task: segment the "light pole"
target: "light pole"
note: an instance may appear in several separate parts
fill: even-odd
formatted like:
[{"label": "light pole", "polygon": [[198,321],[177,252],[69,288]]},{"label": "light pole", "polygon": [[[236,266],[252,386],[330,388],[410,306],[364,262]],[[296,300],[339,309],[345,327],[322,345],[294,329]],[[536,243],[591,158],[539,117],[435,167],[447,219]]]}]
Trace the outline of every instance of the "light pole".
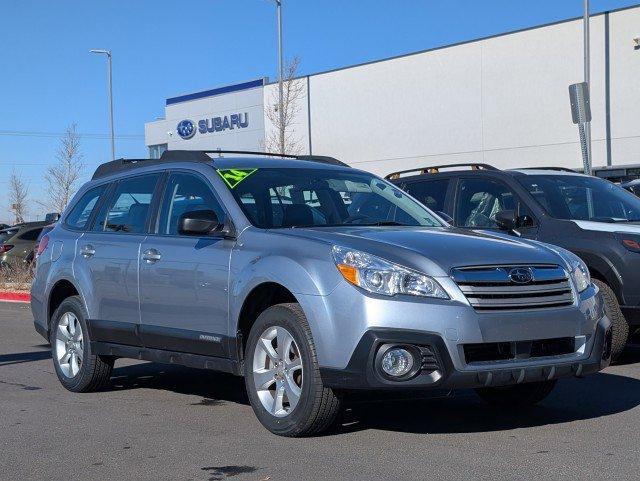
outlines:
[{"label": "light pole", "polygon": [[278,107],[279,111],[279,133],[280,153],[285,154],[284,108],[283,91],[283,51],[282,28],[282,0],[275,0],[277,13],[278,43],[278,61],[279,105]]},{"label": "light pole", "polygon": [[[584,61],[584,81],[587,85],[590,92],[590,23],[589,0],[583,0],[584,5],[583,20],[583,39]],[[591,174],[592,160],[591,137],[591,121],[586,122],[585,136],[586,140],[587,160],[588,173]]]},{"label": "light pole", "polygon": [[112,80],[112,54],[110,50],[100,49],[92,49],[89,53],[103,54],[107,56],[108,62],[108,92],[109,100],[110,122],[111,155],[112,160],[115,160],[115,143],[114,126],[113,103]]}]

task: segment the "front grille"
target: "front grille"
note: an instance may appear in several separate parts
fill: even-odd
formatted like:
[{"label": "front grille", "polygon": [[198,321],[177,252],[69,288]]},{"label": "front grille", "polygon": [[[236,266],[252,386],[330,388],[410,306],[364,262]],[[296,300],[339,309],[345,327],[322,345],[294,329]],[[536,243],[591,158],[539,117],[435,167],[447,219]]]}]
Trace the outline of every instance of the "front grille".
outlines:
[{"label": "front grille", "polygon": [[[456,268],[452,270],[452,277],[476,311],[538,309],[567,306],[573,304],[574,300],[572,289],[567,273],[564,269],[556,265],[510,265],[506,266],[488,266]],[[511,275],[515,270],[529,272],[531,280],[521,283],[516,282],[512,279],[517,276]]]},{"label": "front grille", "polygon": [[557,338],[540,340],[509,342],[483,343],[475,344],[464,344],[464,348],[465,360],[467,364],[483,362],[500,361],[537,358],[573,354],[576,350],[576,339],[571,337],[565,338]]}]

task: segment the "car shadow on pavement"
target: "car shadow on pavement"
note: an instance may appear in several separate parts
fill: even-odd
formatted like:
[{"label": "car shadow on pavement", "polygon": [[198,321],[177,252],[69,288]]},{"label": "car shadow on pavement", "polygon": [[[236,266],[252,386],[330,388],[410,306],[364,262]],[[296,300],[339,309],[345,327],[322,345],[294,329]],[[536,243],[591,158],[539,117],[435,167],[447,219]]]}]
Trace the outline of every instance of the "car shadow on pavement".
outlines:
[{"label": "car shadow on pavement", "polygon": [[237,376],[205,370],[196,369],[175,365],[153,363],[149,362],[127,366],[117,367],[113,370],[110,386],[106,390],[154,389],[171,391],[177,393],[201,396],[203,400],[196,404],[207,405],[213,405],[226,401],[244,404],[248,404],[248,400],[244,386],[244,380]]},{"label": "car shadow on pavement", "polygon": [[551,395],[539,404],[531,407],[510,409],[502,407],[493,407],[484,403],[470,390],[456,392],[451,398],[414,401],[388,401],[376,403],[354,405],[342,425],[337,428],[335,434],[371,429],[416,433],[464,433],[498,431],[555,424],[602,417],[626,411],[640,405],[640,380],[611,373],[598,373],[582,379],[575,378],[559,381]]},{"label": "car shadow on pavement", "polygon": [[51,358],[51,352],[48,350],[44,350],[40,351],[37,351],[7,354],[0,354],[0,366],[10,365],[24,363],[38,361]]}]

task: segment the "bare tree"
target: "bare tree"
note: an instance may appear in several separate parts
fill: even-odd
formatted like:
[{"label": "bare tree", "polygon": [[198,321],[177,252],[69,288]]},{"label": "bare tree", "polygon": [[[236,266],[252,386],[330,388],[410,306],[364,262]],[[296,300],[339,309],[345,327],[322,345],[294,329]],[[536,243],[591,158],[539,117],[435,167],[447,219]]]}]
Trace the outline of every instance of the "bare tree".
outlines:
[{"label": "bare tree", "polygon": [[58,212],[62,212],[65,208],[78,188],[79,181],[84,169],[83,157],[80,151],[80,136],[77,132],[75,122],[67,128],[65,134],[60,140],[60,145],[56,154],[56,163],[48,167],[45,172],[44,176],[48,189],[48,206]]},{"label": "bare tree", "polygon": [[28,210],[27,204],[28,200],[28,187],[25,183],[20,175],[14,169],[12,172],[9,183],[9,193],[10,209],[13,213],[16,224],[25,222]]},{"label": "bare tree", "polygon": [[[305,94],[304,82],[297,78],[300,61],[299,57],[295,57],[284,66],[283,80],[283,112],[282,121],[279,111],[279,91],[275,89],[265,109],[265,115],[274,128],[268,132],[265,138],[266,151],[284,154],[299,154],[302,149],[302,143],[295,131],[295,119],[300,110],[300,101]],[[284,147],[281,143],[281,136],[284,137]]]}]

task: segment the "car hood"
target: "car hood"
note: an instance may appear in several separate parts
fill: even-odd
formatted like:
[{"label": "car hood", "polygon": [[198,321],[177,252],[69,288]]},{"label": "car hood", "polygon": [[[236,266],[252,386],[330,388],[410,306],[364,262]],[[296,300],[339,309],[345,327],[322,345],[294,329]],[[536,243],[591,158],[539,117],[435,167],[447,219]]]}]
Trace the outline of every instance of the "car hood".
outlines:
[{"label": "car hood", "polygon": [[505,234],[473,231],[453,228],[387,227],[350,227],[298,228],[277,231],[285,235],[305,238],[362,250],[405,266],[419,269],[431,275],[448,275],[453,267],[508,264],[565,264],[557,251],[540,242],[525,240]]}]

